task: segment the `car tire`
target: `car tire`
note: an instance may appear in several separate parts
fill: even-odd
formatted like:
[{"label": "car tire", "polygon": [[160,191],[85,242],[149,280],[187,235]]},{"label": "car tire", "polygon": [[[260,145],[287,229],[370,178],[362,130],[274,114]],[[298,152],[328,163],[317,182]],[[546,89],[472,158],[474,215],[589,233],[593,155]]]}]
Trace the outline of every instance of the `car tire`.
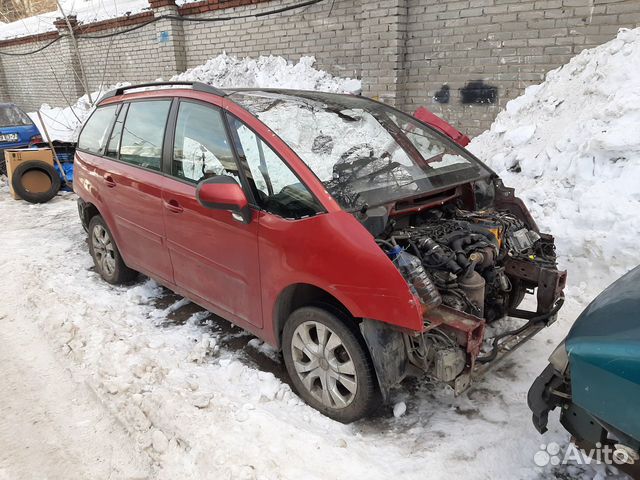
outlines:
[{"label": "car tire", "polygon": [[89,237],[89,248],[96,270],[105,281],[111,284],[116,285],[122,284],[130,282],[136,278],[137,272],[127,267],[123,260],[113,238],[112,234],[101,215],[96,215],[90,220],[88,229]]},{"label": "car tire", "polygon": [[511,311],[518,308],[518,307],[523,301],[526,294],[526,288],[519,279],[511,279],[512,288],[511,293],[509,297],[508,305],[509,311]]},{"label": "car tire", "polygon": [[4,158],[4,150],[0,148],[0,176],[5,175],[3,176],[7,176],[7,169],[6,162]]},{"label": "car tire", "polygon": [[[24,200],[30,203],[45,203],[52,199],[58,192],[61,186],[61,182],[60,177],[52,165],[36,160],[23,162],[15,168],[12,174],[11,183],[14,192]],[[35,170],[44,173],[49,177],[51,184],[49,188],[45,191],[31,191],[24,185],[23,180],[24,175]]]},{"label": "car tire", "polygon": [[351,423],[374,412],[381,405],[381,396],[378,386],[375,372],[367,349],[362,338],[356,330],[348,327],[346,322],[353,319],[342,319],[327,310],[316,307],[303,307],[293,312],[289,317],[284,327],[282,344],[285,365],[295,389],[305,402],[328,417],[343,423]]}]

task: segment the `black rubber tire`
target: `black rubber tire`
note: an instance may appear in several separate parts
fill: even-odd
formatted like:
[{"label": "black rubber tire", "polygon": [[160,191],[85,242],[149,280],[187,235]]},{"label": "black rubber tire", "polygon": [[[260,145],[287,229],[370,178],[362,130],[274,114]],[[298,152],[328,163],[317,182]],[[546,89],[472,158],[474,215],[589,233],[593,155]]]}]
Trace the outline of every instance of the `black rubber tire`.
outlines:
[{"label": "black rubber tire", "polygon": [[[95,269],[106,282],[115,285],[125,284],[135,280],[138,274],[135,270],[130,269],[124,262],[121,256],[112,234],[103,218],[99,215],[95,215],[90,221],[88,226],[89,242],[89,250],[94,262]],[[108,234],[112,243],[115,263],[114,272],[110,274],[103,269],[98,260],[94,248],[93,240],[94,230],[99,224]]]},{"label": "black rubber tire", "polygon": [[521,303],[524,299],[526,292],[526,288],[519,279],[511,279],[512,289],[511,293],[509,297],[509,301],[508,306],[509,310],[513,310],[517,308]]},{"label": "black rubber tire", "polygon": [[[22,163],[13,171],[12,175],[11,184],[14,192],[27,202],[32,203],[45,203],[52,199],[59,192],[61,185],[60,177],[52,165],[37,160],[33,160]],[[22,182],[22,176],[30,170],[38,170],[43,172],[48,175],[51,181],[51,187],[45,192],[31,192],[26,189]]]},{"label": "black rubber tire", "polygon": [[7,173],[7,169],[6,164],[4,157],[4,150],[2,149],[0,149],[0,176],[5,175],[6,177]]},{"label": "black rubber tire", "polygon": [[[343,423],[350,423],[369,415],[379,408],[382,402],[382,398],[378,386],[376,374],[364,341],[355,329],[350,328],[344,323],[354,319],[342,319],[326,310],[318,307],[303,307],[293,312],[289,317],[284,328],[282,340],[283,354],[285,365],[295,390],[305,402],[328,417]],[[297,327],[307,321],[312,321],[320,323],[328,327],[339,337],[352,360],[356,372],[357,382],[355,397],[351,403],[342,409],[326,407],[307,390],[295,369],[292,351],[292,343],[293,335]]]}]

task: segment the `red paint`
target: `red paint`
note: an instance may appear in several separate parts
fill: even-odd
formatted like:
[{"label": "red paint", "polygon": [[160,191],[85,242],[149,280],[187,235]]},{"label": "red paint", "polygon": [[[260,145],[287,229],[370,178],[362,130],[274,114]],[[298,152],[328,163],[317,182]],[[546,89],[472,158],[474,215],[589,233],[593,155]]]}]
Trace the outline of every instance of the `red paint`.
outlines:
[{"label": "red paint", "polygon": [[[287,220],[263,211],[253,210],[251,223],[246,224],[235,219],[229,211],[207,209],[196,200],[196,186],[161,173],[141,169],[107,158],[77,151],[74,189],[83,200],[96,206],[109,226],[126,263],[217,314],[252,332],[273,345],[280,344],[274,323],[278,300],[287,287],[297,284],[313,285],[331,294],[345,306],[353,316],[379,320],[408,330],[423,331],[423,313],[419,302],[414,298],[401,274],[375,242],[370,233],[350,214],[343,211],[312,172],[284,142],[255,117],[233,102],[215,95],[186,89],[172,89],[128,94],[106,100],[103,104],[143,98],[178,97],[197,99],[222,107],[250,126],[275,151],[285,160],[319,201],[325,212],[312,217],[298,220]],[[201,197],[212,203],[227,203],[240,206],[246,205],[246,196],[238,186],[215,184],[201,188]]]},{"label": "red paint", "polygon": [[414,114],[415,118],[429,125],[448,136],[462,147],[466,147],[470,142],[470,138],[458,130],[446,121],[434,114],[424,107],[419,107]]}]

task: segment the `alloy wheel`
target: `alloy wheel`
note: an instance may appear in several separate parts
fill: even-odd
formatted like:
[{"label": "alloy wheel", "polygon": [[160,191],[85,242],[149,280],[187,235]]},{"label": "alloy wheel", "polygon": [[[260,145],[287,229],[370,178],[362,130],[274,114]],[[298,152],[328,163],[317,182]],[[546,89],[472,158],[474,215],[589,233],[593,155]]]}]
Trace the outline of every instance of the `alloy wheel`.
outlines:
[{"label": "alloy wheel", "polygon": [[301,324],[295,329],[291,342],[291,347],[294,367],[305,388],[326,407],[333,409],[343,409],[352,403],[355,397],[357,389],[357,379],[356,370],[351,356],[339,336],[324,324],[314,321],[308,321]]},{"label": "alloy wheel", "polygon": [[116,267],[116,263],[114,246],[110,236],[106,229],[102,225],[96,224],[93,230],[92,239],[92,245],[96,262],[98,266],[104,274],[110,277],[114,274]]}]

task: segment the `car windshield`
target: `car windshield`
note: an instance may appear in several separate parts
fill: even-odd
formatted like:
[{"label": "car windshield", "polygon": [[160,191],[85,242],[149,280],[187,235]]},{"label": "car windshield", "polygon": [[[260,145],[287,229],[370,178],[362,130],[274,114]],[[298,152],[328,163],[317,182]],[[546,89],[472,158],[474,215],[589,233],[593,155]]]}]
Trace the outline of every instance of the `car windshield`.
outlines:
[{"label": "car windshield", "polygon": [[14,105],[9,104],[0,105],[0,127],[21,126],[27,126],[33,123],[29,116],[27,115]]},{"label": "car windshield", "polygon": [[311,169],[341,206],[347,210],[383,204],[478,179],[491,173],[484,166],[460,148],[409,116],[383,105],[362,97],[312,92],[235,91],[229,97],[254,114],[290,146]]}]

